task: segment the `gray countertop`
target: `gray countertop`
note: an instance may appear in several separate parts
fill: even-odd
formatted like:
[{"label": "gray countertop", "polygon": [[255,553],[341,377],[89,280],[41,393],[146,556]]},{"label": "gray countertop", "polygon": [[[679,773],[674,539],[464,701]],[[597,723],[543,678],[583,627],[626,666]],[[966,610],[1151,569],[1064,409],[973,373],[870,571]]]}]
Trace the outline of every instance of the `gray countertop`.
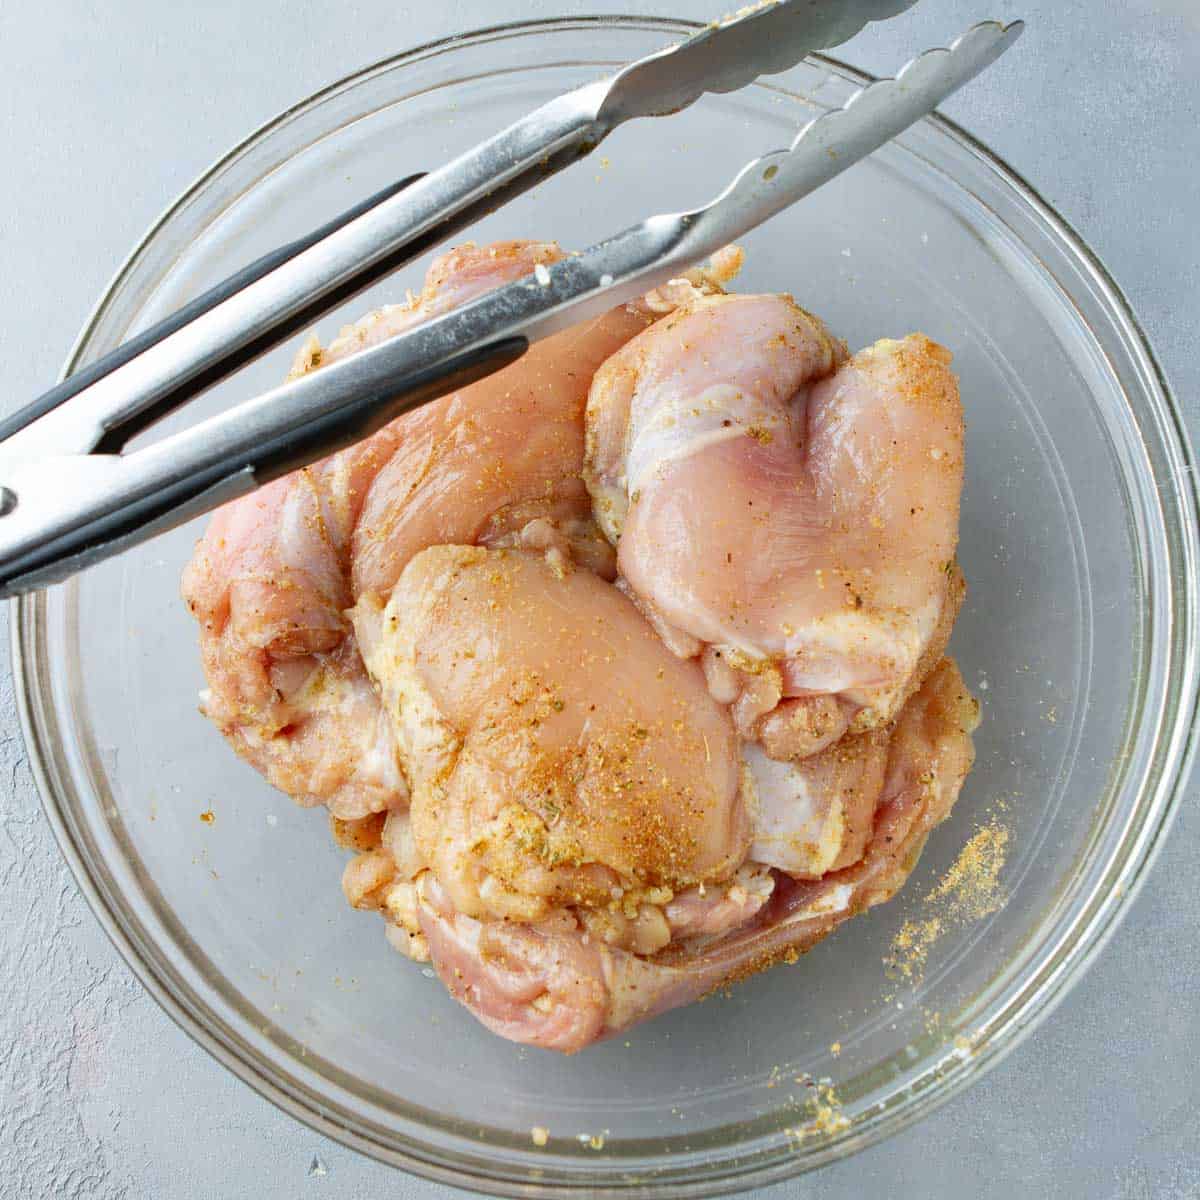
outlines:
[{"label": "gray countertop", "polygon": [[[6,159],[0,174],[0,317],[8,381],[1,404],[14,408],[54,377],[79,327],[117,264],[161,208],[224,148],[294,100],[369,60],[454,31],[518,17],[629,10],[628,0],[454,0],[416,5],[380,0],[209,0],[177,4],[48,0],[40,4],[0,3],[0,123]],[[0,686],[0,895],[0,1194],[9,1197],[429,1197],[454,1194],[377,1165],[305,1129],[237,1082],[185,1036],[148,998],[104,938],[58,854],[29,776],[6,668]],[[914,1129],[835,1168],[771,1189],[772,1196],[1010,1197],[1026,1186],[1038,1197],[1200,1198],[1200,891],[1195,884],[1200,817],[1188,802],[1147,885],[1109,948],[1048,1022],[980,1084]],[[885,69],[980,18],[1024,16],[1030,27],[1020,48],[946,110],[1003,155],[1059,208],[1107,263],[1146,325],[1196,435],[1200,430],[1200,370],[1195,331],[1200,302],[1200,3],[1190,0],[922,0],[915,12],[860,37],[843,55],[868,69]],[[654,12],[709,18],[734,5],[727,0],[645,0]]]}]

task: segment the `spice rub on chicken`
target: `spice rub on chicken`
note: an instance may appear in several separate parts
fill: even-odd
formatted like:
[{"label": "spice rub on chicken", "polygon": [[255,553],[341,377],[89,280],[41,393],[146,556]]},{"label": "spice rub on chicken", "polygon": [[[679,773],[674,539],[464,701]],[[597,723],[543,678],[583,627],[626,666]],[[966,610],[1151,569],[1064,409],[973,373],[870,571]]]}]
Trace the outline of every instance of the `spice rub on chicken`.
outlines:
[{"label": "spice rub on chicken", "polygon": [[627,597],[595,574],[526,552],[442,545],[423,551],[409,563],[385,607],[374,597],[362,598],[351,615],[369,674],[377,682],[411,780],[410,823],[417,854],[433,871],[453,906],[466,915],[540,922],[562,907],[625,910],[631,902],[729,878],[745,857],[750,831],[742,796],[738,744],[728,711],[711,698],[698,665],[672,657]]}]

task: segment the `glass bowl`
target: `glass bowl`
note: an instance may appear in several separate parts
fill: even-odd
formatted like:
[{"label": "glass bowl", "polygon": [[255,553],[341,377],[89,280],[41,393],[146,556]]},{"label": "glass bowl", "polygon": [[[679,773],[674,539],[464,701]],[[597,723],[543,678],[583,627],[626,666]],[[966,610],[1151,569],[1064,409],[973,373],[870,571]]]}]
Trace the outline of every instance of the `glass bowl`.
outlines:
[{"label": "glass bowl", "polygon": [[[48,817],[96,914],[143,983],[182,1027],[259,1092],[324,1134],[416,1173],[498,1194],[712,1194],[788,1176],[852,1152],[912,1122],[980,1075],[1047,1014],[1110,934],[1164,836],[1187,764],[1196,697],[1196,492],[1179,416],[1133,314],[1095,257],[1029,187],[955,125],[932,118],[748,238],[742,289],[789,290],[854,345],[919,328],[953,349],[968,416],[968,468],[960,558],[972,590],[952,647],[984,707],[976,765],[951,820],[935,831],[907,888],[894,902],[850,923],[802,959],[569,1059],[516,1047],[487,1033],[424,971],[388,949],[380,922],[347,910],[337,885],[342,862],[319,813],[300,810],[242,765],[195,709],[202,682],[193,623],[178,598],[178,576],[201,526],[183,528],[17,605],[12,644],[25,732]],[[545,99],[655,48],[690,26],[653,19],[574,19],[512,25],[452,39],[381,62],[296,106],[217,162],[149,231],[101,301],[67,366],[76,369],[268,248],[290,240],[397,177],[435,165]],[[814,59],[777,80],[618,132],[598,155],[482,223],[478,239],[530,235],[580,247],[645,215],[706,200],[750,156],[779,146],[820,107],[840,105],[865,77],[831,60]],[[1007,842],[996,893],[969,918],[937,907],[936,884],[979,829]],[[292,347],[274,352],[194,406],[188,422],[274,383],[284,374]],[[418,280],[415,268],[321,323],[323,335]]]}]

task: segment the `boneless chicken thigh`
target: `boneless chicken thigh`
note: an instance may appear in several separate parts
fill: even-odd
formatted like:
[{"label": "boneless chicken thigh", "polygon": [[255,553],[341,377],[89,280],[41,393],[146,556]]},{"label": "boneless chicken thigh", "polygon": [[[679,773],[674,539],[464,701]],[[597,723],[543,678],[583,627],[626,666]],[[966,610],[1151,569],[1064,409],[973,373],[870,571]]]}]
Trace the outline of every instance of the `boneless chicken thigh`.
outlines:
[{"label": "boneless chicken thigh", "polygon": [[361,598],[352,615],[367,668],[379,687],[411,779],[411,827],[419,859],[430,866],[456,910],[470,916],[540,921],[560,907],[604,908],[728,878],[744,859],[750,834],[741,796],[738,745],[728,711],[711,698],[698,665],[672,657],[628,598],[595,574],[522,551],[439,545],[410,561],[385,608],[372,596]]},{"label": "boneless chicken thigh", "polygon": [[[582,417],[588,386],[597,367],[651,319],[639,310],[621,308],[537,344],[517,363],[465,389],[405,415],[358,445],[283,478],[217,512],[184,575],[183,596],[201,626],[201,649],[208,685],[203,708],[241,754],[278,787],[304,803],[327,804],[333,813],[352,819],[405,802],[407,789],[392,737],[360,658],[345,614],[363,588],[385,595],[411,556],[431,544],[513,540],[529,525],[533,535],[573,543],[576,553],[598,570],[611,572],[611,554],[592,524],[588,495],[580,477],[583,449]],[[409,304],[383,309],[344,331],[324,352],[312,341],[301,350],[295,370],[302,373],[364,348],[560,257],[557,247],[537,241],[459,248],[433,263],[423,292]]]},{"label": "boneless chicken thigh", "polygon": [[617,548],[621,579],[678,653],[701,658],[715,696],[732,705],[739,731],[775,759],[803,758],[842,736],[888,723],[943,651],[962,594],[955,562],[964,424],[947,352],[920,335],[875,344],[851,358],[820,322],[784,295],[695,296],[608,359],[593,382],[589,399],[586,475],[600,523]]},{"label": "boneless chicken thigh", "polygon": [[[602,924],[592,919],[603,907],[567,906],[532,922],[464,914],[436,873],[410,857],[397,863],[392,848],[369,850],[349,865],[347,892],[360,907],[381,909],[392,922],[398,946],[419,958],[430,957],[447,988],[493,1031],[513,1040],[570,1053],[657,1014],[700,998],[721,986],[781,960],[792,960],[850,917],[890,898],[906,879],[930,830],[948,815],[974,758],[970,734],[978,722],[978,707],[949,658],[938,665],[904,707],[880,747],[879,772],[872,777],[864,805],[872,810],[870,827],[855,861],[815,879],[799,879],[748,861],[724,884],[692,888],[657,908],[666,919],[670,936],[655,953],[641,950],[627,938],[606,935]],[[615,894],[610,906],[619,915],[622,902]]]}]

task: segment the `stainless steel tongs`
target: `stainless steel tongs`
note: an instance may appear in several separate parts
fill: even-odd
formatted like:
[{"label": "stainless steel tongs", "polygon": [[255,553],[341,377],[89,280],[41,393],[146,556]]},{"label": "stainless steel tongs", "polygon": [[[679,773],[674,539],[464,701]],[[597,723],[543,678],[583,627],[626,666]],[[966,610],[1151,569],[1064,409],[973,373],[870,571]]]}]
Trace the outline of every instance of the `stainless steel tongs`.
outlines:
[{"label": "stainless steel tongs", "polygon": [[662,284],[789,206],[920,119],[1004,52],[1020,33],[1021,22],[976,24],[947,49],[931,50],[800,130],[792,144],[748,163],[718,197],[696,210],[654,216],[586,250],[352,357],[338,361],[143,448],[121,453],[131,436],[376,280],[591,150],[625,120],[676,113],[707,92],[729,92],[795,65],[807,53],[844,42],[870,22],[896,14],[915,0],[765,0],[601,81],[558,97],[436,171],[401,181],[303,239],[268,255],[61,384],[0,425],[0,596],[11,596],[47,585],[366,436],[401,413],[491,372],[519,357],[530,343]]}]

